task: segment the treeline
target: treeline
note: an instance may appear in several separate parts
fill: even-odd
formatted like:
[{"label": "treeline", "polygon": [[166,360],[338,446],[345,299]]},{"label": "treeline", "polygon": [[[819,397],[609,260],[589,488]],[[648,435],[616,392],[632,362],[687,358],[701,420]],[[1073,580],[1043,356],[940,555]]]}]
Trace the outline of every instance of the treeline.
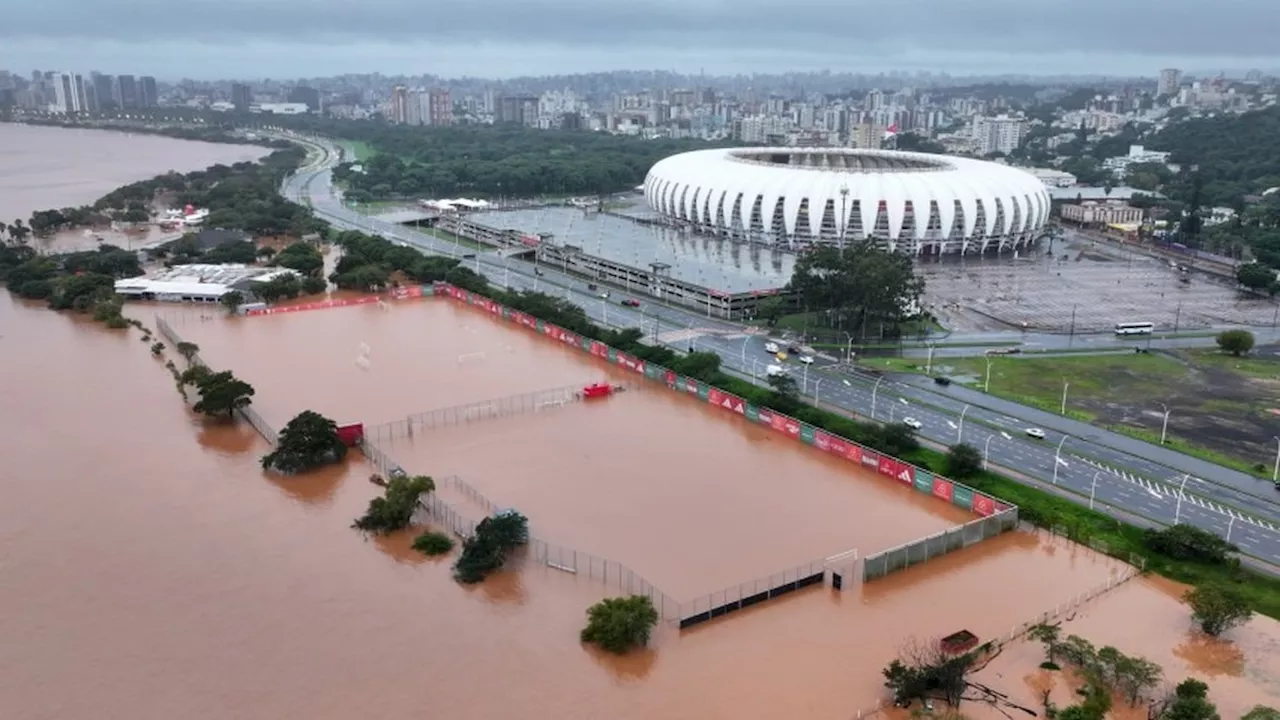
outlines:
[{"label": "treeline", "polygon": [[652,139],[595,132],[542,130],[515,126],[465,126],[445,128],[423,128],[386,125],[381,123],[327,122],[315,121],[309,129],[330,136],[366,143],[378,153],[361,163],[361,173],[350,162],[335,169],[334,178],[347,185],[349,199],[359,202],[392,197],[479,197],[604,194],[627,190],[639,185],[655,162],[674,153],[714,146],[697,140]]},{"label": "treeline", "polygon": [[[1195,165],[1203,184],[1200,200],[1203,205],[1235,207],[1245,195],[1259,194],[1267,188],[1280,186],[1280,105],[1266,109],[1238,114],[1224,114],[1190,119],[1170,125],[1145,141],[1150,149],[1170,152],[1170,162],[1187,167]],[[1192,173],[1181,173],[1165,185],[1162,193],[1186,203],[1193,193]]]},{"label": "treeline", "polygon": [[[170,194],[178,204],[192,204],[211,210],[206,226],[243,229],[259,235],[300,235],[324,230],[328,225],[314,217],[309,209],[286,200],[276,192],[285,175],[298,166],[306,154],[300,147],[275,152],[260,163],[240,163],[231,166],[215,165],[205,170],[184,174],[170,173],[119,188],[90,206],[91,212],[149,204],[160,194]],[[0,246],[0,280],[14,293],[25,298],[46,300],[51,309],[92,310],[108,319],[119,314],[113,286],[116,280],[143,274],[136,252],[105,244],[95,250],[54,255],[40,255],[25,242],[29,228],[17,222],[7,228],[8,241]],[[293,249],[282,255],[280,265],[298,264],[305,274],[318,277],[322,260],[314,250]],[[273,289],[279,298],[304,291],[303,280],[284,282],[298,285]],[[103,309],[107,303],[117,308],[114,314]],[[25,232],[14,233],[14,227],[21,227]],[[307,287],[314,289],[314,280]]]}]

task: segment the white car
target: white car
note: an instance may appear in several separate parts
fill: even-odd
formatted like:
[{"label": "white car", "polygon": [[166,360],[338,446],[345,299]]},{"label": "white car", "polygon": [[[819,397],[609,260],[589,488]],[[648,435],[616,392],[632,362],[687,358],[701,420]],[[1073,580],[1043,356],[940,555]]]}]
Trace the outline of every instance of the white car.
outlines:
[{"label": "white car", "polygon": [[807,364],[811,364],[815,361],[813,356],[802,356],[798,358],[802,363]]},{"label": "white car", "polygon": [[773,342],[767,342],[765,345],[765,350],[771,354],[777,354],[780,350],[778,344]]},{"label": "white car", "polygon": [[1033,438],[1043,440],[1046,436],[1045,432],[1041,429],[1037,428],[1028,428],[1024,431],[1026,435]]},{"label": "white car", "polygon": [[920,430],[922,427],[922,422],[912,417],[907,417],[902,419],[902,423],[915,430]]},{"label": "white car", "polygon": [[766,374],[769,376],[781,376],[786,374],[786,370],[782,365],[771,364],[766,367]]}]

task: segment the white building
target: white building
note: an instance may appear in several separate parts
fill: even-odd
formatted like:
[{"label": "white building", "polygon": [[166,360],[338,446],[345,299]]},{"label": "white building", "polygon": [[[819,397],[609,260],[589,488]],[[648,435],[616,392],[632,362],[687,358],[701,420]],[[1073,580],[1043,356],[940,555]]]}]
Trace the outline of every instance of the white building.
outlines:
[{"label": "white building", "polygon": [[51,112],[63,114],[79,113],[87,111],[87,102],[84,82],[81,75],[67,72],[57,73],[54,80],[55,101],[50,107]]},{"label": "white building", "polygon": [[253,111],[270,114],[290,115],[305,114],[310,110],[305,103],[263,103],[252,107]]},{"label": "white building", "polygon": [[252,283],[265,282],[285,274],[297,274],[294,270],[265,268],[234,264],[217,265],[203,264],[192,264],[175,266],[149,277],[141,276],[115,281],[115,293],[126,298],[172,302],[217,303],[225,295],[235,290],[252,290]]},{"label": "white building", "polygon": [[1172,96],[1178,93],[1181,80],[1181,73],[1180,69],[1171,68],[1161,70],[1159,76],[1157,84],[1157,96]]},{"label": "white building", "polygon": [[1077,182],[1077,178],[1072,174],[1061,170],[1040,168],[1024,168],[1027,172],[1041,180],[1048,187],[1064,188],[1074,186]]},{"label": "white building", "polygon": [[1002,115],[994,117],[976,116],[973,121],[973,135],[979,155],[985,155],[995,152],[1007,154],[1018,148],[1027,132],[1027,122],[1024,118]]}]

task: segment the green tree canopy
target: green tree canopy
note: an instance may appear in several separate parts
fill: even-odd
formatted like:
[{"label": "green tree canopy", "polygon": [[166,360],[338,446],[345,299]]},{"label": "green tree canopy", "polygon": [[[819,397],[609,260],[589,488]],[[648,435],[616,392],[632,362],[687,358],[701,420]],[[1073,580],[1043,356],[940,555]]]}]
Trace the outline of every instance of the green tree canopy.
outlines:
[{"label": "green tree canopy", "polygon": [[1230,586],[1214,584],[1195,587],[1184,595],[1184,599],[1192,608],[1192,618],[1207,635],[1217,636],[1248,621],[1252,617],[1253,612],[1247,599],[1236,589]]},{"label": "green tree canopy", "polygon": [[835,247],[822,247],[807,252],[797,260],[790,286],[795,292],[801,305],[810,310],[818,310],[829,326],[847,329],[864,337],[868,330],[877,331],[883,326],[896,331],[904,321],[918,315],[919,299],[924,289],[924,281],[915,275],[914,263],[910,256],[880,249],[871,241],[860,241],[847,246],[843,251]]},{"label": "green tree canopy", "polygon": [[365,514],[354,521],[352,527],[372,534],[386,534],[408,527],[420,502],[421,496],[435,490],[435,484],[432,478],[426,476],[402,477],[391,478],[387,483],[383,496],[372,499]]},{"label": "green tree canopy", "polygon": [[587,609],[587,625],[581,630],[580,637],[582,642],[595,644],[611,653],[623,654],[633,649],[647,645],[653,628],[659,620],[659,615],[650,598],[640,595],[633,595],[623,598],[606,598]]},{"label": "green tree canopy", "polygon": [[338,436],[336,422],[310,410],[298,414],[280,431],[275,449],[262,458],[262,468],[289,474],[304,472],[326,464],[340,461],[346,455],[348,448]]},{"label": "green tree canopy", "polygon": [[1252,332],[1237,329],[1223,331],[1216,336],[1216,341],[1220,349],[1238,357],[1249,352],[1254,347],[1255,338]]},{"label": "green tree canopy", "polygon": [[519,513],[508,510],[483,519],[477,524],[474,534],[463,542],[462,552],[454,566],[454,576],[460,583],[471,584],[482,581],[488,574],[502,568],[510,552],[528,542],[527,518]]},{"label": "green tree canopy", "polygon": [[204,375],[195,382],[200,398],[193,407],[196,412],[212,416],[224,415],[230,417],[236,410],[250,405],[255,391],[251,385],[235,377],[231,371],[223,371]]}]

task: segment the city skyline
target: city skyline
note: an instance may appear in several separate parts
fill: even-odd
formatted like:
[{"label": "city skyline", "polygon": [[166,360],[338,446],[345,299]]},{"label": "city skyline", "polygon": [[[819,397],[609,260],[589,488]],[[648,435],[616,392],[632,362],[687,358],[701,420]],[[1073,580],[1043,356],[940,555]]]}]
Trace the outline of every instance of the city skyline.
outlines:
[{"label": "city skyline", "polygon": [[[1280,56],[1268,30],[1274,15],[1269,3],[1248,0],[1215,9],[1215,21],[1231,32],[1206,33],[1175,6],[1144,0],[1118,5],[1091,0],[1047,7],[993,0],[959,6],[930,4],[909,0],[891,5],[801,0],[782,13],[756,0],[726,5],[708,0],[678,3],[663,0],[640,7],[618,4],[588,4],[578,0],[533,0],[512,5],[488,0],[420,5],[403,0],[374,0],[354,6],[323,0],[306,3],[193,0],[178,7],[146,0],[129,5],[130,22],[119,22],[119,8],[86,0],[54,0],[7,9],[0,30],[0,68],[61,67],[69,44],[74,43],[77,64],[152,73],[162,80],[277,77],[296,78],[368,73],[496,78],[651,68],[718,74],[829,70],[833,72],[930,71],[956,75],[1053,74],[1149,76],[1160,67],[1182,67],[1191,73],[1280,68]],[[76,17],[75,23],[48,23],[50,17]]]}]

